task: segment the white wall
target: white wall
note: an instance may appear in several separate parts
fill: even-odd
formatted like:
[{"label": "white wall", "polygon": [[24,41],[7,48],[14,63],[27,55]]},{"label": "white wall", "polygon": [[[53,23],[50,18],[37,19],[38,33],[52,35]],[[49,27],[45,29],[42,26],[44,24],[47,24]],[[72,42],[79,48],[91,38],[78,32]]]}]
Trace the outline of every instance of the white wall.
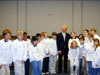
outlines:
[{"label": "white wall", "polygon": [[68,26],[68,32],[74,31],[78,34],[80,34],[86,27],[86,29],[90,29],[92,27],[96,27],[98,29],[98,33],[100,33],[100,14],[100,1],[94,1],[96,0],[88,1],[74,1],[70,0],[66,1],[30,1],[18,1],[14,0],[16,1],[0,1],[0,34],[1,34],[3,29],[8,28],[12,30],[13,35],[16,35],[17,30],[21,30],[20,29],[28,32],[30,36],[31,35],[35,35],[37,32],[41,32],[45,31],[50,35],[53,31],[60,32],[61,30],[61,25],[63,24],[67,24]]}]

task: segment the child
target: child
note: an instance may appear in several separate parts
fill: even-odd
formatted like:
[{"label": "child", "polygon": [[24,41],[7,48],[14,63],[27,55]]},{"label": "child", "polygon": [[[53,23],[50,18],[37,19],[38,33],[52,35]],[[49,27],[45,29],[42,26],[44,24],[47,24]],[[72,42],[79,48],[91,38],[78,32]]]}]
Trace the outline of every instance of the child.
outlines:
[{"label": "child", "polygon": [[89,30],[87,29],[84,30],[84,37],[85,35],[84,39],[85,38],[84,42],[88,42],[89,40],[88,35],[89,37]]},{"label": "child", "polygon": [[83,70],[82,72],[83,66],[82,68],[83,61],[82,63],[83,59],[82,61],[85,51],[84,44],[84,38],[79,38],[80,43],[79,50],[79,70],[81,75],[83,75]]},{"label": "child", "polygon": [[27,57],[27,45],[23,39],[23,31],[21,30],[19,30],[17,34],[17,36],[18,38],[13,42],[12,47],[13,60],[14,64],[15,75],[25,75],[24,68],[24,61],[26,61]]},{"label": "child", "polygon": [[83,45],[86,45],[84,46],[85,48],[85,56],[87,68],[87,71],[89,75],[92,75],[93,68],[92,67],[92,62],[93,58],[91,57],[93,57],[94,49],[94,42],[93,37],[90,33],[89,36],[89,41]]},{"label": "child", "polygon": [[56,38],[57,33],[55,32],[53,32],[52,35],[52,39],[50,39],[50,52],[49,65],[49,70],[50,74],[56,74],[56,67],[57,55],[58,52],[57,51]]},{"label": "child", "polygon": [[100,75],[100,44],[99,39],[95,39],[94,41],[95,51],[93,57],[94,59],[92,63],[93,71],[93,75]]},{"label": "child", "polygon": [[42,41],[41,36],[40,32],[39,34],[38,32],[36,35],[37,40],[38,38],[38,43],[37,47],[41,50],[41,69],[42,71],[43,64],[44,52],[44,46],[41,41]]},{"label": "child", "polygon": [[43,69],[42,70],[43,74],[49,74],[49,58],[50,54],[49,56],[50,52],[50,48],[49,44],[50,46],[50,42],[49,38],[48,38],[46,33],[44,32],[42,32],[41,35],[41,42],[43,46],[44,44],[44,54],[43,65]]},{"label": "child", "polygon": [[76,38],[76,33],[74,32],[72,32],[70,33],[71,39],[69,39],[69,43],[68,44],[70,50],[71,41],[72,42],[74,40],[76,40],[79,46],[80,44],[79,40],[80,39]]},{"label": "child", "polygon": [[9,66],[12,64],[12,60],[11,49],[12,42],[10,41],[11,35],[11,33],[9,29],[5,29],[3,32],[3,35],[4,39],[0,40],[0,75],[10,75],[10,70]]},{"label": "child", "polygon": [[91,30],[91,35],[93,35],[94,39],[99,39],[100,42],[100,36],[96,34],[98,33],[97,32],[96,28],[91,28],[90,32]]},{"label": "child", "polygon": [[41,56],[42,52],[41,54],[41,49],[40,49],[37,47],[38,43],[38,41],[36,37],[33,37],[32,40],[32,45],[30,46],[29,53],[30,62],[32,62],[32,75],[41,75],[42,72],[41,67],[41,59],[43,58]]},{"label": "child", "polygon": [[24,32],[24,33],[23,37],[24,35],[23,39],[26,43],[28,48],[27,55],[27,60],[25,62],[25,75],[29,75],[30,68],[29,55],[29,48],[31,44],[31,42],[29,38],[28,40],[27,33],[28,32]]},{"label": "child", "polygon": [[78,44],[76,40],[73,40],[71,43],[71,45],[69,51],[68,57],[70,61],[70,63],[71,75],[76,74],[74,75],[78,75],[79,62],[79,48]]}]

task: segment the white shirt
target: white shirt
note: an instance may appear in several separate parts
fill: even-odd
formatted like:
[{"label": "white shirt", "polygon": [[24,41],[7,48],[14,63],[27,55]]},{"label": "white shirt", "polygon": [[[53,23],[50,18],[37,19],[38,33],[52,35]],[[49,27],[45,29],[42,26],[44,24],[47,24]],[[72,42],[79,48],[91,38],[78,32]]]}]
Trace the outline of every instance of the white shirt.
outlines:
[{"label": "white shirt", "polygon": [[68,44],[69,50],[72,42],[73,41],[75,40],[78,44],[80,47],[80,43],[78,38],[74,38],[76,39],[69,39],[69,43]]},{"label": "white shirt", "polygon": [[51,55],[48,55],[48,52],[50,52],[50,39],[46,38],[44,38],[41,42],[43,46],[44,44],[44,57],[49,57]]},{"label": "white shirt", "polygon": [[82,60],[82,58],[85,54],[85,50],[84,43],[82,44],[80,44],[79,49],[79,58],[81,58]]},{"label": "white shirt", "polygon": [[100,36],[96,34],[94,35],[94,39],[99,39],[100,42]]},{"label": "white shirt", "polygon": [[43,59],[42,56],[42,52],[41,54],[42,51],[39,47],[31,45],[30,48],[29,52],[29,56],[30,62],[35,61],[41,61]]},{"label": "white shirt", "polygon": [[31,41],[32,40],[28,39],[25,41],[27,45],[27,51],[28,49],[27,54],[27,60],[29,57],[29,48],[31,45]]},{"label": "white shirt", "polygon": [[9,39],[6,43],[3,38],[1,41],[0,39],[0,64],[8,65],[12,63],[12,59],[11,48],[12,43]]},{"label": "white shirt", "polygon": [[13,62],[18,61],[26,61],[27,57],[27,51],[28,51],[26,42],[23,40],[19,40],[17,39],[13,42],[12,47],[12,52],[13,58]]},{"label": "white shirt", "polygon": [[[94,50],[94,54],[92,58],[94,58],[94,60],[92,62],[92,67],[95,68],[100,68],[100,48],[99,46],[96,50],[95,52]],[[98,66],[96,66],[97,63]]]},{"label": "white shirt", "polygon": [[89,38],[85,36],[85,42],[84,40],[85,43],[89,42]]},{"label": "white shirt", "polygon": [[91,42],[89,41],[88,43],[84,43],[85,47],[84,45],[85,49],[85,55],[86,61],[92,61],[94,59],[92,58],[94,51],[94,42],[93,41]]},{"label": "white shirt", "polygon": [[65,42],[66,34],[67,33],[63,33],[62,31],[62,34]]},{"label": "white shirt", "polygon": [[39,42],[37,46],[38,48],[41,53],[41,60],[43,60],[44,56],[44,49],[45,51],[44,46],[40,41],[40,44]]},{"label": "white shirt", "polygon": [[70,50],[69,48],[68,59],[70,60],[71,64],[76,65],[80,64],[79,63],[79,48],[74,48],[76,49],[72,48]]},{"label": "white shirt", "polygon": [[54,55],[53,56],[57,55],[58,52],[57,49],[56,39],[50,39],[50,55]]}]

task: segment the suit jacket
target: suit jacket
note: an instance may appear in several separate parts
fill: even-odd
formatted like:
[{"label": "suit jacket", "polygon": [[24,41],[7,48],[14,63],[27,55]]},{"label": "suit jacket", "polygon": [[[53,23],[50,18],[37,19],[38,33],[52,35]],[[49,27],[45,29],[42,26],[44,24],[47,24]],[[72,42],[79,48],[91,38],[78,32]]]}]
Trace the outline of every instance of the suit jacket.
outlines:
[{"label": "suit jacket", "polygon": [[57,37],[57,45],[58,51],[61,50],[62,52],[62,54],[68,54],[69,49],[68,46],[69,39],[71,38],[70,35],[71,34],[66,33],[65,41],[63,35],[62,36],[62,32],[58,34]]}]

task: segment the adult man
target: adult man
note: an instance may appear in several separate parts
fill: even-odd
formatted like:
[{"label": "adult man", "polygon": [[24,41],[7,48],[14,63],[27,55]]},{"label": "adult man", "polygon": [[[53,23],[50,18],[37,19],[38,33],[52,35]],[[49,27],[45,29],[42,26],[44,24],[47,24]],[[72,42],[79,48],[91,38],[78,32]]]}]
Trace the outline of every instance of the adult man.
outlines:
[{"label": "adult man", "polygon": [[59,55],[57,56],[59,56],[58,61],[58,73],[61,73],[62,71],[62,58],[64,55],[64,71],[67,75],[68,71],[67,73],[67,67],[68,55],[68,51],[69,51],[68,47],[68,43],[70,38],[70,34],[66,33],[67,29],[67,25],[62,25],[62,32],[57,35],[57,46]]}]

